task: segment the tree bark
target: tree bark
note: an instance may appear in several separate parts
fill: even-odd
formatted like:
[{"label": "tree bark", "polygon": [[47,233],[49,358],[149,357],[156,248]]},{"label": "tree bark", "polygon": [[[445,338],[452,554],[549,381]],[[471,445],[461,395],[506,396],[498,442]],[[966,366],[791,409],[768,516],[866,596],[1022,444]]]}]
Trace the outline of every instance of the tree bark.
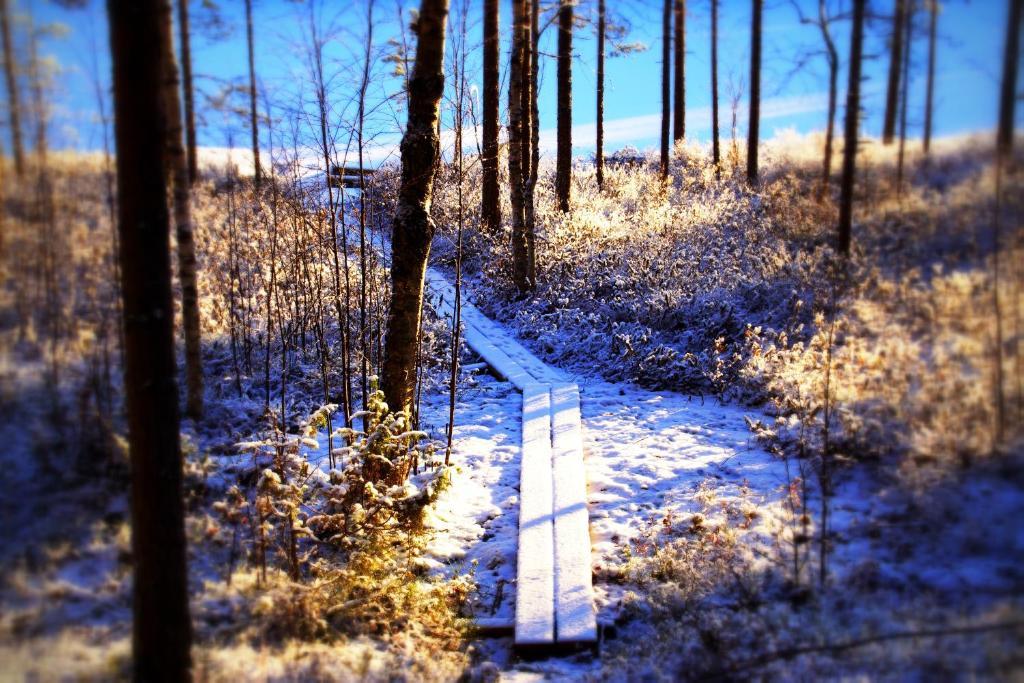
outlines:
[{"label": "tree bark", "polygon": [[254,185],[257,190],[261,187],[262,175],[259,148],[259,135],[257,109],[256,82],[254,59],[254,42],[252,12],[252,0],[245,0],[249,80],[251,138],[254,168]]},{"label": "tree bark", "polygon": [[747,180],[750,185],[756,185],[758,181],[759,127],[760,109],[760,83],[762,40],[762,20],[763,0],[752,0],[752,9],[750,95],[748,125],[747,165]]},{"label": "tree bark", "polygon": [[674,80],[673,141],[677,142],[685,137],[685,15],[686,11],[685,0],[675,0],[674,9],[674,68],[675,76]]},{"label": "tree bark", "polygon": [[849,74],[845,120],[843,170],[842,177],[838,237],[838,251],[845,256],[849,256],[851,243],[853,195],[855,181],[858,134],[864,17],[866,0],[854,0],[850,47]]},{"label": "tree bark", "polygon": [[528,171],[525,175],[524,200],[524,216],[527,238],[527,281],[532,290],[536,285],[536,235],[535,190],[538,177],[539,157],[539,111],[538,96],[539,74],[539,0],[527,0],[529,6],[530,20],[526,45],[528,56],[527,64],[528,68],[527,74],[528,93],[524,93],[524,110],[529,112],[528,139],[524,140],[524,159],[529,158]]},{"label": "tree bark", "polygon": [[573,0],[560,0],[559,19],[557,74],[557,102],[558,106],[557,131],[556,188],[559,211],[568,212],[570,207],[572,154],[572,58]]},{"label": "tree bark", "polygon": [[720,147],[719,124],[718,91],[718,0],[710,0],[711,4],[711,81],[712,131],[713,162],[715,167],[716,177],[720,177]]},{"label": "tree bark", "polygon": [[24,158],[23,143],[21,134],[19,92],[16,75],[16,70],[11,33],[8,0],[0,0],[0,35],[3,41],[3,51],[5,78],[8,98],[9,121],[11,132],[12,150],[14,158],[16,174],[20,178],[24,173]]},{"label": "tree bark", "polygon": [[528,275],[528,248],[523,188],[526,182],[528,162],[524,157],[526,131],[523,92],[528,77],[525,70],[526,35],[528,29],[526,0],[512,0],[512,36],[510,58],[508,102],[509,118],[508,154],[511,208],[513,282],[521,294],[529,290]]},{"label": "tree bark", "polygon": [[819,0],[819,26],[826,49],[826,54],[829,70],[828,108],[825,145],[823,158],[821,183],[819,191],[819,197],[823,197],[828,188],[830,182],[834,141],[834,130],[837,101],[839,59],[837,50],[829,28],[829,19],[825,0]]},{"label": "tree bark", "polygon": [[1002,160],[1009,159],[1012,153],[1013,144],[1016,92],[1020,54],[1020,36],[1022,19],[1024,19],[1024,0],[1009,0],[1008,17],[1003,59],[997,137],[997,151]]},{"label": "tree bark", "polygon": [[162,36],[165,74],[163,95],[167,114],[167,160],[172,188],[173,212],[177,244],[178,268],[181,297],[187,395],[186,412],[192,419],[201,419],[203,412],[203,375],[201,351],[201,335],[194,235],[190,203],[190,185],[186,152],[182,140],[182,119],[179,93],[180,81],[173,48],[172,21],[169,4],[167,4],[166,28]]},{"label": "tree bark", "polygon": [[934,78],[935,72],[938,0],[928,0],[929,16],[929,33],[927,73],[923,139],[923,153],[927,157],[930,153],[933,119]]},{"label": "tree bark", "polygon": [[901,195],[904,175],[908,100],[910,60],[912,45],[912,28],[914,11],[913,4],[905,12],[903,61],[901,67],[901,77],[899,119],[899,138],[897,168],[897,196]]},{"label": "tree bark", "polygon": [[671,80],[671,54],[672,0],[663,0],[663,21],[662,30],[663,34],[662,57],[662,80],[661,85],[662,107],[660,160],[660,174],[663,182],[667,181],[669,174],[670,148],[671,102],[670,86]]},{"label": "tree bark", "polygon": [[895,6],[890,43],[890,56],[883,126],[883,144],[887,145],[893,142],[895,134],[899,95],[900,75],[902,60],[905,5],[905,0],[895,0]]},{"label": "tree bark", "polygon": [[482,218],[485,231],[493,236],[499,232],[501,223],[498,166],[499,147],[498,143],[499,129],[499,63],[500,59],[499,16],[499,0],[485,0],[484,8],[483,45],[483,143],[481,159],[482,177]]},{"label": "tree bark", "polygon": [[424,278],[435,226],[430,216],[430,207],[435,171],[439,153],[439,104],[444,86],[443,65],[447,0],[423,0],[415,27],[418,38],[416,57],[410,84],[407,125],[401,144],[402,169],[401,182],[394,223],[391,278],[392,286],[381,387],[391,410],[411,413],[416,377],[417,338],[422,310]]},{"label": "tree bark", "polygon": [[190,41],[190,29],[188,0],[178,0],[178,10],[180,53],[184,100],[184,122],[187,157],[189,186],[194,185],[198,175],[198,164],[196,144],[196,134],[194,112],[194,96]]},{"label": "tree bark", "polygon": [[191,627],[189,615],[178,405],[175,360],[168,214],[166,200],[166,105],[161,91],[167,73],[162,40],[171,11],[167,0],[108,0],[115,103],[119,223],[125,348],[125,384],[131,469],[132,558],[134,566],[133,615],[133,677],[139,681],[189,681]]},{"label": "tree bark", "polygon": [[606,16],[605,0],[598,0],[597,49],[596,120],[596,145],[595,156],[596,178],[599,189],[603,189],[604,175],[604,110],[605,50]]}]

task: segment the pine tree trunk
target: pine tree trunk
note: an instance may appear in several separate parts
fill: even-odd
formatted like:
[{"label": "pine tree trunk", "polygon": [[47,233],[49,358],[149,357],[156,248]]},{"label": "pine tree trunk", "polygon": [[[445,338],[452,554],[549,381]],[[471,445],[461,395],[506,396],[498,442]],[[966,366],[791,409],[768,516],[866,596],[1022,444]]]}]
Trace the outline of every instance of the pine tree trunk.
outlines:
[{"label": "pine tree trunk", "polygon": [[483,68],[483,143],[481,163],[482,171],[482,216],[484,228],[488,234],[497,235],[501,226],[499,181],[498,168],[499,102],[500,98],[499,85],[500,40],[499,35],[499,0],[485,0],[484,11]]},{"label": "pine tree trunk", "polygon": [[997,136],[997,150],[1002,160],[1010,159],[1013,146],[1016,92],[1020,57],[1020,36],[1022,19],[1024,19],[1024,0],[1009,0],[1009,13],[1004,47]]},{"label": "pine tree trunk", "polygon": [[254,168],[254,186],[258,190],[261,184],[262,176],[259,148],[259,136],[257,110],[256,81],[254,58],[254,45],[252,11],[252,0],[245,0],[249,80],[250,110],[250,121],[252,148]]},{"label": "pine tree trunk", "polygon": [[834,129],[837,104],[838,74],[839,64],[838,53],[831,35],[829,27],[827,9],[825,0],[819,0],[819,25],[826,48],[826,56],[829,68],[828,108],[825,145],[823,159],[821,184],[819,190],[819,198],[823,197],[828,188],[830,182],[834,141]]},{"label": "pine tree trunk", "polygon": [[190,203],[190,187],[186,154],[182,139],[182,122],[179,93],[180,83],[174,56],[171,31],[172,19],[169,13],[165,20],[168,26],[163,42],[165,73],[163,94],[167,113],[167,159],[172,187],[173,213],[177,242],[178,270],[181,293],[183,332],[185,347],[185,367],[187,394],[186,412],[192,419],[201,419],[203,412],[203,381],[201,347],[201,336],[194,236]]},{"label": "pine tree trunk", "polygon": [[176,377],[168,213],[166,199],[166,105],[161,91],[166,77],[164,42],[170,31],[168,0],[108,0],[112,59],[117,153],[118,205],[125,347],[125,398],[131,466],[131,511],[133,580],[133,667],[135,680],[189,680],[191,629],[189,613],[178,402]]},{"label": "pine tree trunk", "polygon": [[904,177],[907,119],[909,80],[910,57],[912,48],[912,27],[914,10],[912,3],[905,13],[903,62],[901,66],[901,79],[899,117],[899,139],[896,182],[897,188],[897,196],[901,195]]},{"label": "pine tree trunk", "polygon": [[596,145],[595,156],[596,178],[599,189],[603,189],[604,175],[604,113],[605,47],[606,17],[605,0],[598,0],[597,49],[596,120]]},{"label": "pine tree trunk", "polygon": [[685,137],[685,15],[686,11],[685,0],[675,0],[674,11],[674,69],[675,73],[674,86],[673,142],[677,142]]},{"label": "pine tree trunk", "polygon": [[752,0],[751,59],[749,116],[748,121],[747,170],[747,180],[750,185],[756,185],[758,181],[760,97],[761,55],[762,47],[762,20],[763,0]]},{"label": "pine tree trunk", "polygon": [[408,105],[408,121],[401,145],[402,167],[401,184],[394,222],[392,254],[392,297],[389,312],[382,380],[382,388],[391,410],[411,412],[416,376],[417,339],[422,310],[424,278],[434,229],[430,208],[435,170],[439,155],[439,105],[444,86],[443,65],[447,0],[422,0],[416,27],[418,38],[415,63],[411,80]]},{"label": "pine tree trunk", "polygon": [[929,18],[929,36],[926,93],[924,120],[923,143],[923,152],[926,157],[930,154],[933,118],[934,77],[935,73],[938,0],[928,0]]},{"label": "pine tree trunk", "polygon": [[188,0],[178,0],[179,33],[184,101],[184,121],[188,168],[188,178],[190,186],[194,184],[198,175],[198,167],[194,110],[194,98],[190,40],[190,29]]},{"label": "pine tree trunk", "polygon": [[524,190],[524,216],[527,238],[527,281],[531,289],[536,288],[536,235],[535,190],[538,177],[539,155],[539,113],[538,96],[539,74],[539,0],[527,0],[529,6],[530,18],[527,41],[528,93],[524,92],[524,111],[529,111],[528,139],[524,139],[524,158],[529,158],[528,170]]},{"label": "pine tree trunk", "polygon": [[671,79],[671,50],[672,0],[663,0],[663,22],[662,31],[663,35],[662,56],[662,81],[661,85],[662,107],[660,163],[660,173],[662,181],[667,181],[669,173],[670,149],[671,101],[670,87]]},{"label": "pine tree trunk", "polygon": [[716,173],[716,177],[720,177],[720,147],[718,93],[718,0],[710,0],[711,4],[711,82],[712,132],[713,161]]},{"label": "pine tree trunk", "polygon": [[860,99],[860,91],[863,39],[863,30],[866,0],[854,0],[853,22],[851,32],[849,67],[849,76],[845,120],[843,169],[842,174],[838,238],[838,248],[840,253],[847,257],[850,253],[852,225],[853,193],[855,181]]},{"label": "pine tree trunk", "polygon": [[0,37],[3,41],[3,52],[5,77],[8,99],[9,125],[11,130],[12,146],[16,173],[20,179],[24,173],[24,155],[20,121],[19,89],[17,82],[10,23],[8,0],[0,0]]},{"label": "pine tree trunk", "polygon": [[890,56],[883,126],[883,144],[887,145],[893,142],[895,134],[902,60],[905,5],[906,0],[895,0],[895,6],[890,43]]},{"label": "pine tree trunk", "polygon": [[568,212],[570,207],[572,152],[572,41],[574,0],[560,0],[559,19],[557,74],[557,101],[558,105],[557,130],[556,189],[559,211]]},{"label": "pine tree trunk", "polygon": [[523,94],[528,76],[524,68],[528,26],[526,0],[512,0],[512,36],[510,58],[508,103],[509,119],[508,153],[510,194],[512,214],[511,220],[512,236],[513,282],[521,294],[529,289],[528,276],[528,244],[526,232],[525,198],[523,191],[526,182],[528,161],[524,157],[526,132]]}]

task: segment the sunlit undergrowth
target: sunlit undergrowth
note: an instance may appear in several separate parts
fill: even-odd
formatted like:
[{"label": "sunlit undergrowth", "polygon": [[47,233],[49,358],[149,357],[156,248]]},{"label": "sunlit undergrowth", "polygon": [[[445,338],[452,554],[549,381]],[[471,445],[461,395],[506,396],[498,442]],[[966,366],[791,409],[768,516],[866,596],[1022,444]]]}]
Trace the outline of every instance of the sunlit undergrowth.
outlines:
[{"label": "sunlit undergrowth", "polygon": [[[760,188],[749,189],[737,168],[727,162],[719,181],[704,148],[678,147],[669,188],[661,187],[654,157],[627,150],[608,157],[604,189],[597,188],[591,164],[575,165],[571,213],[556,212],[550,168],[541,176],[537,192],[538,280],[537,290],[522,300],[511,285],[509,234],[481,235],[472,215],[467,223],[465,264],[479,305],[510,323],[533,348],[555,364],[591,371],[596,367],[606,378],[764,406],[781,417],[779,425],[767,425],[762,436],[796,445],[799,425],[818,425],[803,432],[821,434],[823,414],[829,414],[830,448],[853,460],[899,456],[903,472],[925,484],[1014,441],[1021,427],[1021,267],[1023,262],[1020,174],[1004,174],[1000,196],[999,291],[1002,338],[996,344],[994,228],[997,211],[990,143],[980,138],[944,141],[927,161],[911,143],[907,181],[897,193],[893,151],[869,140],[861,153],[852,254],[847,264],[835,254],[836,182],[819,200],[819,138],[782,139],[769,145]],[[454,199],[443,183],[433,208],[443,234],[434,247],[445,261],[453,259]],[[1002,347],[1003,441],[997,445],[997,407],[994,362]],[[467,181],[468,206],[478,205],[478,182]]]}]

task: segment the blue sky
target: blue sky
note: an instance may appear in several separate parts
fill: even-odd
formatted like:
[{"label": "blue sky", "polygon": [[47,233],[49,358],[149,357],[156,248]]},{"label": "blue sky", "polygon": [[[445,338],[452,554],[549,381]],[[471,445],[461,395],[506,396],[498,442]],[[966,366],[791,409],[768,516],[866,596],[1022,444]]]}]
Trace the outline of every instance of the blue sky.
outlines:
[{"label": "blue sky", "polygon": [[[934,131],[939,135],[991,129],[995,123],[999,73],[1006,17],[1006,0],[945,1],[940,17]],[[42,49],[62,70],[54,82],[53,146],[92,149],[100,147],[94,71],[105,88],[110,79],[104,3],[94,0],[83,10],[66,10],[47,0],[12,0],[14,12],[31,16],[36,24],[60,23],[68,30],[43,40]],[[803,68],[793,72],[802,55],[821,49],[817,28],[801,25],[790,0],[765,0],[762,140],[788,129],[805,132],[824,128],[826,98],[825,59],[812,55]],[[606,150],[631,144],[641,148],[657,146],[660,117],[661,41],[661,0],[607,0],[610,12],[627,19],[632,29],[626,40],[647,44],[647,51],[606,60]],[[258,72],[261,86],[268,94],[279,131],[289,129],[308,98],[308,71],[303,46],[309,18],[309,0],[254,0]],[[243,0],[217,0],[228,29],[217,36],[199,26],[211,15],[193,0],[193,61],[199,90],[215,96],[227,82],[242,83],[247,74]],[[315,10],[323,30],[331,36],[327,49],[327,71],[332,77],[333,119],[340,121],[353,92],[360,63],[361,38],[366,24],[367,1],[316,0]],[[745,132],[746,91],[749,80],[750,0],[721,0],[719,36],[720,127],[728,137],[732,93],[739,92],[739,135]],[[710,137],[710,12],[708,0],[687,1],[687,136],[703,141]],[[390,39],[398,36],[399,1],[375,0],[375,65],[369,97],[372,114],[367,129],[385,146],[394,140],[405,116],[400,104],[389,98],[398,88],[389,66],[380,59]],[[574,149],[579,154],[592,153],[595,112],[595,34],[590,24],[577,29],[574,41]],[[880,132],[887,57],[888,21],[869,24],[865,73],[865,133],[875,136]],[[199,142],[206,146],[247,145],[248,134],[242,117],[206,111],[200,123]],[[924,12],[919,13],[914,49],[908,122],[912,135],[919,135],[923,114],[926,49]],[[540,107],[544,149],[552,143],[556,117],[554,58],[543,58]],[[468,44],[472,52],[466,69],[472,84],[479,84],[480,0],[469,0]],[[837,21],[833,28],[843,64],[837,125],[842,123],[849,21]],[[554,55],[556,40],[554,26],[542,37],[542,53]],[[583,19],[594,16],[596,1],[581,0],[577,12]],[[869,5],[879,14],[890,14],[893,0],[876,0]],[[509,2],[501,3],[503,41],[510,17]],[[850,0],[828,0],[833,12],[846,11]],[[817,0],[798,0],[808,15],[816,12]],[[503,43],[503,86],[508,44]],[[23,15],[16,28],[23,35],[26,26]],[[419,2],[404,0],[406,10]],[[302,133],[302,120],[293,127]]]}]

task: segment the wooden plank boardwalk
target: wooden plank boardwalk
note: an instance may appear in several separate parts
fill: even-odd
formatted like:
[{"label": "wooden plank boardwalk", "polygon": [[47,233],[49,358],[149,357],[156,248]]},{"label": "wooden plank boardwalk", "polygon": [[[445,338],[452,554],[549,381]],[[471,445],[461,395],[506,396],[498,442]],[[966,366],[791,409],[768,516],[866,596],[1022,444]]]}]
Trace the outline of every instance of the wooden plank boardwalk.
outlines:
[{"label": "wooden plank boardwalk", "polygon": [[[461,307],[465,341],[490,366],[523,393],[522,443],[515,627],[515,642],[517,649],[547,651],[593,645],[598,641],[593,592],[585,464],[583,456],[579,389],[558,370],[543,363],[465,299]],[[441,273],[428,268],[426,286],[436,309],[445,316],[453,316],[454,288]]]}]

